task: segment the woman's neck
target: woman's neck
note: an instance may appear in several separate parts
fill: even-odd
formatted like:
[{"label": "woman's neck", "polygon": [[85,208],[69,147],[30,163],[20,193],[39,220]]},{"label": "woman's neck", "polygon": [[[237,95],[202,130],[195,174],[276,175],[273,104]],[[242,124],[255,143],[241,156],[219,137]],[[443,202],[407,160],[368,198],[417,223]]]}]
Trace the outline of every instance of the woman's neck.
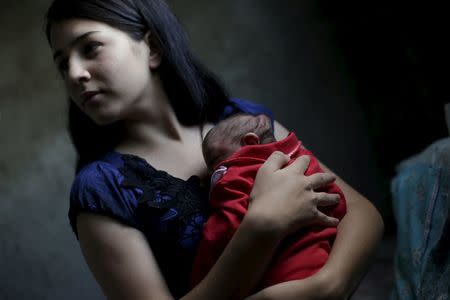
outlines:
[{"label": "woman's neck", "polygon": [[140,117],[124,121],[125,131],[125,135],[126,137],[123,144],[127,144],[139,146],[149,147],[153,148],[171,141],[176,142],[182,142],[184,137],[184,133],[186,129],[179,121],[170,105],[164,107],[160,107],[151,111],[141,111]]},{"label": "woman's neck", "polygon": [[120,144],[128,145],[132,145],[150,147],[155,147],[170,141],[182,141],[184,136],[185,127],[179,121],[166,94],[160,85],[155,84],[153,90],[148,92],[147,95],[135,103],[128,113],[128,117],[123,121],[125,128],[125,140]]}]

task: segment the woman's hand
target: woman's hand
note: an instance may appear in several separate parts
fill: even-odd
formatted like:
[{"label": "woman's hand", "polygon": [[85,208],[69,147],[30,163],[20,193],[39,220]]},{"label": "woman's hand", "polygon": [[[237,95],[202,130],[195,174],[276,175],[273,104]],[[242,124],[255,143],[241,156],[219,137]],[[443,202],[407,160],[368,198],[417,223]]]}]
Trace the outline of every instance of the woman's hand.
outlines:
[{"label": "woman's hand", "polygon": [[258,171],[250,197],[250,203],[247,215],[253,216],[255,220],[259,220],[261,227],[266,230],[273,231],[277,233],[288,234],[292,233],[301,227],[313,224],[321,224],[327,226],[337,226],[340,220],[328,216],[321,212],[318,207],[334,205],[340,200],[339,195],[320,192],[315,192],[314,190],[324,185],[331,183],[336,179],[335,175],[328,173],[320,173],[309,176],[305,176],[304,174],[308,167],[310,160],[309,156],[302,156],[298,158],[288,166],[284,167],[289,161],[289,157],[281,152],[275,151],[267,160]]},{"label": "woman's hand", "polygon": [[[366,272],[377,245],[382,236],[384,225],[381,216],[371,202],[367,199],[338,176],[337,177],[335,182],[342,190],[346,199],[347,213],[340,222],[337,228],[337,235],[327,261],[320,271],[312,277],[316,277],[321,274],[320,282],[325,283],[326,288],[319,288],[325,295],[321,299],[347,299],[355,289],[358,283]],[[278,140],[285,138],[289,133],[287,129],[275,120],[275,135]],[[320,167],[327,173],[332,173],[334,172],[319,162]],[[276,299],[284,299],[279,293]],[[360,176],[364,176],[363,172]]]}]

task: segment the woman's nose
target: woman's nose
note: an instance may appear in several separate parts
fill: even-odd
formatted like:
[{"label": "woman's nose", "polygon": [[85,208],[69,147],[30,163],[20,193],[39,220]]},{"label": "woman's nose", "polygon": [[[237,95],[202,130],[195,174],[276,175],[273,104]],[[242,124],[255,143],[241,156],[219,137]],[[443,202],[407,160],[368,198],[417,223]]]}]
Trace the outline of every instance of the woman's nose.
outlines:
[{"label": "woman's nose", "polygon": [[91,75],[89,71],[88,70],[86,63],[79,59],[74,58],[69,61],[68,71],[67,76],[68,74],[68,79],[73,83],[77,84],[89,81],[91,79]]}]

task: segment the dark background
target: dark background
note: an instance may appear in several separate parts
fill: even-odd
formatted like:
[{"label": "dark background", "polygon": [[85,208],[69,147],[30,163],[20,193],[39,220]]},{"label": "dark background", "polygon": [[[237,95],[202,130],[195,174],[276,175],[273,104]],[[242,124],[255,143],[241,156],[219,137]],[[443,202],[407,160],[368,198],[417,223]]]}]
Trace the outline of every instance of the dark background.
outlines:
[{"label": "dark background", "polygon": [[[332,24],[332,33],[337,46],[344,53],[351,75],[354,79],[357,99],[361,103],[368,127],[368,132],[372,141],[376,160],[381,172],[384,190],[389,180],[395,175],[395,166],[399,161],[417,153],[436,140],[448,136],[443,106],[450,101],[444,89],[448,86],[449,48],[444,38],[448,35],[448,25],[443,7],[436,2],[416,3],[401,1],[382,1],[372,2],[346,1],[342,2],[322,1],[318,6],[322,16]],[[387,223],[387,233],[394,233],[394,226],[390,209],[390,195],[388,194],[380,207]]]}]

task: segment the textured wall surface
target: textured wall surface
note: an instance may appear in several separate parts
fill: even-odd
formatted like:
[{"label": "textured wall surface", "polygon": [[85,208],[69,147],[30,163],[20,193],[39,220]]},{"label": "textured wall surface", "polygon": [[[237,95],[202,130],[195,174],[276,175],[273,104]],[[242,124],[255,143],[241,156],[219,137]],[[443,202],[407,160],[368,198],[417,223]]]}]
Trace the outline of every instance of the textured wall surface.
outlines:
[{"label": "textured wall surface", "polygon": [[[22,0],[3,5],[0,15],[1,46],[0,51],[0,139],[0,299],[102,299],[101,293],[82,258],[77,241],[71,231],[67,218],[69,188],[73,177],[74,153],[65,130],[65,115],[66,101],[42,31],[43,14],[50,0]],[[346,70],[346,65],[330,38],[328,22],[317,15],[312,1],[272,1],[266,0],[190,1],[172,0],[171,4],[190,34],[194,48],[205,63],[221,77],[233,96],[255,100],[272,108],[277,119],[288,128],[293,130],[318,157],[369,198],[376,200],[380,196],[378,192],[378,178],[362,112],[354,95],[352,82]]]}]

